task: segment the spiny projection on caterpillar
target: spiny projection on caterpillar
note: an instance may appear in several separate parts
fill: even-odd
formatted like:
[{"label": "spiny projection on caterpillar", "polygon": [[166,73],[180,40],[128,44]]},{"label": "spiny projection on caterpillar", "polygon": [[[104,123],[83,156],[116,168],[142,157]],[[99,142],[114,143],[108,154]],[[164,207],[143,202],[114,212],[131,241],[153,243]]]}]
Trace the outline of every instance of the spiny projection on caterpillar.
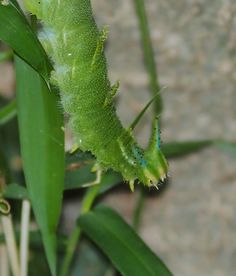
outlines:
[{"label": "spiny projection on caterpillar", "polygon": [[166,176],[168,168],[167,162],[160,148],[160,136],[158,119],[154,120],[152,135],[150,139],[149,145],[145,151],[138,145],[132,133],[132,128],[126,129],[123,127],[117,115],[113,100],[119,86],[118,82],[112,86],[108,78],[107,71],[106,61],[104,53],[104,44],[107,38],[108,32],[107,26],[101,31],[99,31],[93,16],[91,4],[90,0],[24,0],[28,11],[36,15],[41,20],[43,27],[39,34],[39,38],[46,51],[53,61],[54,71],[52,72],[51,81],[59,87],[61,94],[61,99],[64,110],[70,115],[70,126],[74,134],[77,143],[80,149],[84,151],[91,151],[95,156],[100,167],[104,169],[110,168],[121,173],[125,180],[127,180],[132,188],[135,180],[143,183],[148,186],[157,186],[159,180],[164,180]]}]

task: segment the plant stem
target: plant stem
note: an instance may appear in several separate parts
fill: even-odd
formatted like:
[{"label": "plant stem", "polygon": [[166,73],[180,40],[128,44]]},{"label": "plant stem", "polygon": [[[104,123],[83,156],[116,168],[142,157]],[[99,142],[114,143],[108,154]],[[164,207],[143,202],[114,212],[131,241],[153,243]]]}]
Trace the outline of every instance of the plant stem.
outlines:
[{"label": "plant stem", "polygon": [[1,218],[3,230],[5,238],[8,255],[13,276],[19,276],[20,274],[20,270],[18,254],[13,227],[13,225],[11,215],[6,215],[8,216],[2,215]]},{"label": "plant stem", "polygon": [[[69,269],[75,250],[81,234],[81,230],[78,224],[76,224],[73,230],[70,238],[68,242],[66,250],[66,254],[63,262],[62,265],[60,276],[67,276],[68,274]],[[100,186],[101,185],[96,185],[90,188],[89,188],[84,198],[82,205],[81,211],[81,215],[84,214],[90,210],[93,204],[99,190]]]},{"label": "plant stem", "polygon": [[[3,243],[1,243],[0,246],[0,275],[3,276],[9,276],[10,274],[9,267],[9,263],[7,253],[6,245]],[[0,234],[2,234],[1,224],[0,227]]]},{"label": "plant stem", "polygon": [[29,235],[29,231],[30,211],[30,202],[27,200],[23,200],[22,206],[21,225],[21,230],[20,249],[20,276],[27,276],[28,270],[28,247]]},{"label": "plant stem", "polygon": [[141,217],[143,209],[144,209],[145,197],[146,194],[144,189],[142,186],[138,192],[138,199],[137,197],[136,205],[134,210],[133,219],[133,225],[134,229],[138,232],[141,220]]},{"label": "plant stem", "polygon": [[[145,9],[144,0],[134,0],[135,7],[137,16],[139,23],[139,27],[143,49],[144,58],[147,69],[149,76],[149,85],[153,98],[159,90],[160,92],[160,85],[158,80],[158,76],[156,68],[155,58],[153,49],[152,44],[147,15]],[[143,210],[145,199],[145,192],[143,188],[141,188],[134,212],[133,219],[133,225],[136,230],[138,230],[140,224],[141,216]],[[156,103],[154,106],[154,112],[156,115],[161,113],[163,109],[163,103],[161,95],[157,95]]]},{"label": "plant stem", "polygon": [[[154,54],[151,39],[148,23],[148,20],[145,9],[144,0],[134,0],[136,11],[137,17],[139,22],[139,26],[141,35],[141,39],[143,48],[144,57],[149,76],[149,83],[151,91],[153,96],[155,96],[158,91],[160,90],[160,86],[158,82],[157,73]],[[156,101],[155,110],[155,114],[160,114],[163,108],[162,98],[159,94]]]}]

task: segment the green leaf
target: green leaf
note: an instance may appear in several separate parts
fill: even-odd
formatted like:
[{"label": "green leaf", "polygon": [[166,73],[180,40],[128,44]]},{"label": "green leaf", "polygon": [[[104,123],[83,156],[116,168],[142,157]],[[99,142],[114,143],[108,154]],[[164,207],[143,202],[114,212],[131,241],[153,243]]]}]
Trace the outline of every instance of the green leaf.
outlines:
[{"label": "green leaf", "polygon": [[78,151],[73,154],[66,153],[66,163],[65,184],[65,189],[72,189],[81,188],[84,183],[86,183],[94,181],[96,177],[95,173],[91,172],[93,165],[94,167],[95,160],[91,154],[87,152],[84,152]]},{"label": "green leaf", "polygon": [[[160,86],[158,80],[156,66],[154,53],[151,38],[148,21],[148,16],[147,16],[145,7],[144,0],[134,0],[134,4],[136,9],[136,13],[139,25],[139,27],[143,49],[144,59],[148,73],[149,77],[149,85],[153,96],[160,90]],[[157,99],[155,103],[156,103],[155,108],[155,113],[156,115],[161,114],[161,113],[163,109],[163,102],[160,94],[159,94]]]},{"label": "green leaf", "polygon": [[45,52],[35,34],[32,30],[26,19],[21,11],[15,3],[9,2],[8,6],[0,3],[0,39],[10,46],[16,53],[40,73],[44,78],[48,80],[52,67]]},{"label": "green leaf", "polygon": [[213,140],[204,140],[202,141],[193,141],[177,142],[173,142],[167,143],[162,146],[162,150],[164,154],[167,158],[172,158],[181,157],[192,153],[200,150],[206,147],[214,144],[216,142]]},{"label": "green leaf", "polygon": [[17,0],[10,0],[11,3],[18,9],[22,12],[20,9],[20,5],[18,4]]},{"label": "green leaf", "polygon": [[4,180],[4,181],[0,181],[0,196],[2,195],[3,191],[4,188],[2,184],[6,184],[3,182],[6,181],[8,181],[10,177],[9,176],[10,172],[9,174],[9,168],[7,162],[6,157],[4,153],[1,149],[1,146],[0,149],[0,180],[3,176]]},{"label": "green leaf", "polygon": [[100,206],[89,212],[79,218],[78,222],[83,231],[100,247],[111,260],[115,266],[121,273],[122,275],[149,276],[167,276],[172,275],[171,273],[165,265],[149,248],[136,233],[115,211],[103,206]]},{"label": "green leaf", "polygon": [[[91,173],[91,167],[92,166],[88,165],[84,167],[79,169],[78,169],[72,173],[73,172],[67,173],[66,174],[64,190],[68,190],[82,188],[83,188],[83,184],[89,183],[94,181],[96,177],[95,178],[95,173]],[[103,193],[115,186],[119,183],[122,182],[122,177],[120,174],[113,171],[108,171],[103,174],[101,180],[99,193]]]},{"label": "green leaf", "polygon": [[56,230],[61,208],[62,195],[64,183],[64,132],[62,131],[63,121],[63,117],[57,108],[59,99],[53,91],[49,91],[49,89],[45,82],[36,71],[21,59],[16,56],[17,101],[17,108],[20,137],[21,151],[26,184],[37,222],[42,233],[43,240],[49,264],[53,275],[56,275]]},{"label": "green leaf", "polygon": [[[96,174],[92,170],[95,163],[95,158],[88,152],[84,152],[78,151],[73,154],[66,153],[66,163],[65,184],[64,189],[67,190],[75,189],[79,188],[83,188],[83,184],[93,182],[96,178]],[[99,193],[103,193],[105,192],[119,183],[122,182],[122,177],[120,174],[110,170],[103,172],[101,180]]]},{"label": "green leaf", "polygon": [[15,117],[16,113],[16,101],[14,100],[12,101],[4,107],[0,109],[0,126],[6,123],[11,120],[11,119]]},{"label": "green leaf", "polygon": [[15,199],[20,200],[29,198],[28,197],[28,193],[25,187],[24,187],[20,185],[15,183],[12,183],[5,186],[3,192],[3,197],[10,199]]},{"label": "green leaf", "polygon": [[133,130],[144,115],[145,113],[152,104],[153,103],[158,99],[160,100],[159,95],[160,95],[160,91],[162,90],[159,90],[154,96],[144,107],[132,123],[129,128],[129,129]]}]

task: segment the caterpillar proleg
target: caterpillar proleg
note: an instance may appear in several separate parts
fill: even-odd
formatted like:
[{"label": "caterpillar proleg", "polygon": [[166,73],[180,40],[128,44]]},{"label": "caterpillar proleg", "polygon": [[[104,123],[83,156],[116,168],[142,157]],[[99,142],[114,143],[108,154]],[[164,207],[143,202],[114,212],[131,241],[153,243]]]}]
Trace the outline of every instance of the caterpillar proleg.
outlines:
[{"label": "caterpillar proleg", "polygon": [[121,173],[126,181],[133,185],[135,180],[143,183],[148,186],[157,185],[158,181],[165,179],[168,168],[167,162],[160,149],[160,137],[158,119],[155,120],[149,145],[145,151],[138,145],[132,133],[132,129],[125,129],[122,125],[117,115],[113,100],[119,86],[118,82],[113,85],[111,85],[107,75],[107,70],[106,61],[104,53],[104,45],[108,32],[107,26],[101,32],[98,29],[93,16],[90,0],[24,0],[28,11],[35,15],[41,20],[43,27],[39,35],[39,37],[46,51],[52,60],[54,68],[51,79],[53,83],[59,87],[61,94],[61,99],[64,110],[70,115],[70,125],[79,148],[85,151],[91,151],[95,156],[100,166],[105,169],[111,168]]}]

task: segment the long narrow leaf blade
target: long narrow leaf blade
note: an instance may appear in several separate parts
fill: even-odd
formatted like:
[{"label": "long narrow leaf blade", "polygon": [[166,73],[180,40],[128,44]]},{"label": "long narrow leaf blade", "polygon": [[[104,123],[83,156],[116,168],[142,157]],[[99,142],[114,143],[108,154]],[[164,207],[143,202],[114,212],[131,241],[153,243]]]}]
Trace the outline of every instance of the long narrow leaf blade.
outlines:
[{"label": "long narrow leaf blade", "polygon": [[64,180],[64,134],[62,130],[63,121],[62,116],[57,108],[58,97],[53,92],[49,90],[47,85],[37,72],[20,58],[16,57],[17,98],[17,107],[20,137],[22,158],[27,187],[35,215],[41,231],[49,264],[53,275],[56,275],[56,229],[60,213]]},{"label": "long narrow leaf blade", "polygon": [[172,274],[165,265],[148,247],[128,224],[115,212],[111,209],[103,206],[98,207],[79,218],[78,222],[83,231],[100,247],[111,260],[115,266],[121,273],[123,275],[128,276],[132,275],[139,276],[170,276]]},{"label": "long narrow leaf blade", "polygon": [[5,198],[19,200],[28,199],[28,194],[26,188],[20,185],[15,183],[12,183],[5,186],[7,187],[4,187],[3,194],[3,195]]},{"label": "long narrow leaf blade", "polygon": [[0,126],[3,125],[15,117],[16,113],[16,101],[14,100],[2,108],[0,110]]},{"label": "long narrow leaf blade", "polygon": [[[154,96],[144,107],[132,123],[129,128],[129,129],[133,130],[139,122],[144,115],[145,113],[148,109],[148,108],[158,99],[156,98],[161,99],[157,97],[161,96],[160,95],[160,93],[161,89],[160,91],[155,94],[157,95],[154,95]],[[157,113],[156,116],[158,115]]]},{"label": "long narrow leaf blade", "polygon": [[[158,80],[157,72],[156,68],[155,59],[152,43],[151,38],[148,21],[148,17],[146,13],[145,5],[145,1],[143,0],[134,0],[134,4],[136,9],[136,13],[139,24],[139,27],[143,49],[144,58],[146,66],[149,76],[149,83],[152,95],[155,96],[158,90],[159,91],[160,90],[160,86]],[[158,94],[155,106],[155,113],[156,115],[161,114],[161,113],[163,109],[163,103],[162,98],[160,94]]]},{"label": "long narrow leaf blade", "polygon": [[215,142],[215,140],[204,140],[202,141],[189,141],[177,142],[173,142],[167,143],[162,146],[162,150],[166,157],[169,158],[175,158],[183,156],[196,152],[214,144]]},{"label": "long narrow leaf blade", "polygon": [[26,19],[20,10],[14,4],[10,2],[6,5],[2,5],[0,1],[0,39],[10,46],[15,52],[34,68],[46,79],[48,79],[52,68],[50,63],[45,52],[37,38],[35,34],[32,30]]}]

